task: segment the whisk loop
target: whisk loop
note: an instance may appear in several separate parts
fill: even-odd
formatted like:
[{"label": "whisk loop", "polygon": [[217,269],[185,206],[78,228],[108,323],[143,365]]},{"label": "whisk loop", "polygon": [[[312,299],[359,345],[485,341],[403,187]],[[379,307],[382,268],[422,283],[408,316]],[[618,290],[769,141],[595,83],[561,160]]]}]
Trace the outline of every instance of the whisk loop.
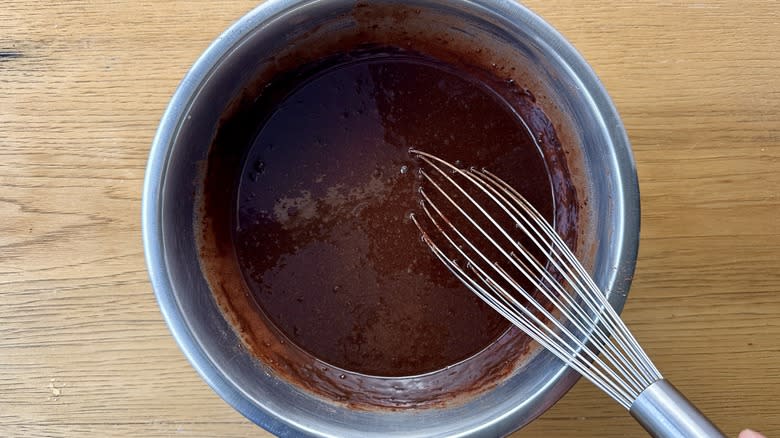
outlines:
[{"label": "whisk loop", "polygon": [[[574,254],[545,218],[514,188],[486,169],[463,169],[429,153],[413,149],[409,152],[419,158],[423,165],[419,172],[423,183],[419,190],[422,215],[411,214],[410,218],[420,231],[423,240],[435,255],[462,283],[494,309],[632,413],[655,436],[722,436],[718,430],[665,380]],[[685,414],[680,427],[671,424],[666,417],[660,426],[651,424],[658,419],[658,399],[671,395],[682,398],[674,407],[676,414]]]}]

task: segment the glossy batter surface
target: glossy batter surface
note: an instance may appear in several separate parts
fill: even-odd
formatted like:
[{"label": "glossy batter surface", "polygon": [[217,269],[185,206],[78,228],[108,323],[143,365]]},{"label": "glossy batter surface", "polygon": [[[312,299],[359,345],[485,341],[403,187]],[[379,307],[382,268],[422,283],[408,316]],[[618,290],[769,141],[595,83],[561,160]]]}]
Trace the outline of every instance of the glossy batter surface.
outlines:
[{"label": "glossy batter surface", "polygon": [[464,164],[487,167],[507,180],[549,217],[554,213],[551,186],[544,159],[520,116],[493,90],[476,79],[426,57],[392,49],[374,49],[332,58],[281,78],[266,89],[251,120],[258,128],[246,150],[235,193],[233,235],[236,253],[243,276],[259,308],[294,344],[326,363],[363,374],[386,376],[415,375],[443,368],[483,350],[508,328],[508,323],[466,289],[430,254],[407,215],[418,207],[418,162],[407,153],[412,146]]}]

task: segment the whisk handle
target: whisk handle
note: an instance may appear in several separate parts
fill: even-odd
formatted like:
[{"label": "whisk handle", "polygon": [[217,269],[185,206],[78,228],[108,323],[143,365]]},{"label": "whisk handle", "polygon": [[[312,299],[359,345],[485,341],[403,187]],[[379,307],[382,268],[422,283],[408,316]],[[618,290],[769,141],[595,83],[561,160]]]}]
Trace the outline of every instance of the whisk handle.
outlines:
[{"label": "whisk handle", "polygon": [[663,379],[655,382],[647,388],[639,395],[630,408],[630,413],[649,433],[653,438],[727,438],[724,434],[681,393],[667,380]]}]

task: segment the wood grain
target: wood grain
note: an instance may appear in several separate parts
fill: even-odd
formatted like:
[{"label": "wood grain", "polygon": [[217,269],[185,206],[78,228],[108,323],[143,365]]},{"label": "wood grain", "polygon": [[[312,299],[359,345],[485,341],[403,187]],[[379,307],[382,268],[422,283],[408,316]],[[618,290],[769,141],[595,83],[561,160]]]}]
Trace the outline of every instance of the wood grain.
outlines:
[{"label": "wood grain", "polygon": [[[193,61],[222,30],[256,4],[248,1],[96,1],[42,2],[7,0],[0,2],[0,436],[46,437],[163,436],[267,436],[220,400],[195,373],[175,345],[160,316],[146,274],[140,238],[140,192],[147,153],[157,123],[175,87]],[[780,437],[780,262],[780,198],[780,5],[772,1],[585,1],[581,2],[528,0],[527,4],[555,26],[581,51],[603,81],[621,113],[634,148],[642,192],[642,240],[636,276],[624,316],[665,374],[733,437],[744,426]],[[583,381],[556,406],[516,436],[597,437],[641,436],[642,432],[623,411]]]}]

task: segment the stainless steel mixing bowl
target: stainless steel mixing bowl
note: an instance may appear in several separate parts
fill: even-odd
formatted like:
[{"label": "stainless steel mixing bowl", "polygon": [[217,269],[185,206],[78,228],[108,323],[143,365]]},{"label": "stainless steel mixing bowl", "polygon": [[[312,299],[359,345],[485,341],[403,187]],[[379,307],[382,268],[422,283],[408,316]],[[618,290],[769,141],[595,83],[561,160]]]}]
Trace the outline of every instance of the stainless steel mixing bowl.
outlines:
[{"label": "stainless steel mixing bowl", "polygon": [[[501,436],[521,427],[553,405],[579,378],[545,350],[532,355],[497,386],[462,402],[437,408],[389,410],[356,410],[312,395],[279,378],[244,349],[214,300],[199,263],[193,219],[197,206],[197,185],[220,115],[246,83],[287,47],[323,32],[349,32],[355,26],[352,0],[274,0],[264,3],[234,24],[208,48],[182,81],[162,119],[150,153],[143,195],[143,236],[150,277],[166,322],[191,364],[221,397],[252,421],[280,436]],[[569,155],[581,199],[586,199],[578,254],[589,265],[598,284],[608,293],[611,304],[622,309],[634,269],[639,229],[639,196],[633,157],[620,118],[601,84],[583,59],[559,33],[530,11],[510,0],[410,0],[401,2],[380,1],[422,12],[391,24],[439,31],[491,52],[496,58],[517,66],[518,81],[524,81],[553,120]]]}]

